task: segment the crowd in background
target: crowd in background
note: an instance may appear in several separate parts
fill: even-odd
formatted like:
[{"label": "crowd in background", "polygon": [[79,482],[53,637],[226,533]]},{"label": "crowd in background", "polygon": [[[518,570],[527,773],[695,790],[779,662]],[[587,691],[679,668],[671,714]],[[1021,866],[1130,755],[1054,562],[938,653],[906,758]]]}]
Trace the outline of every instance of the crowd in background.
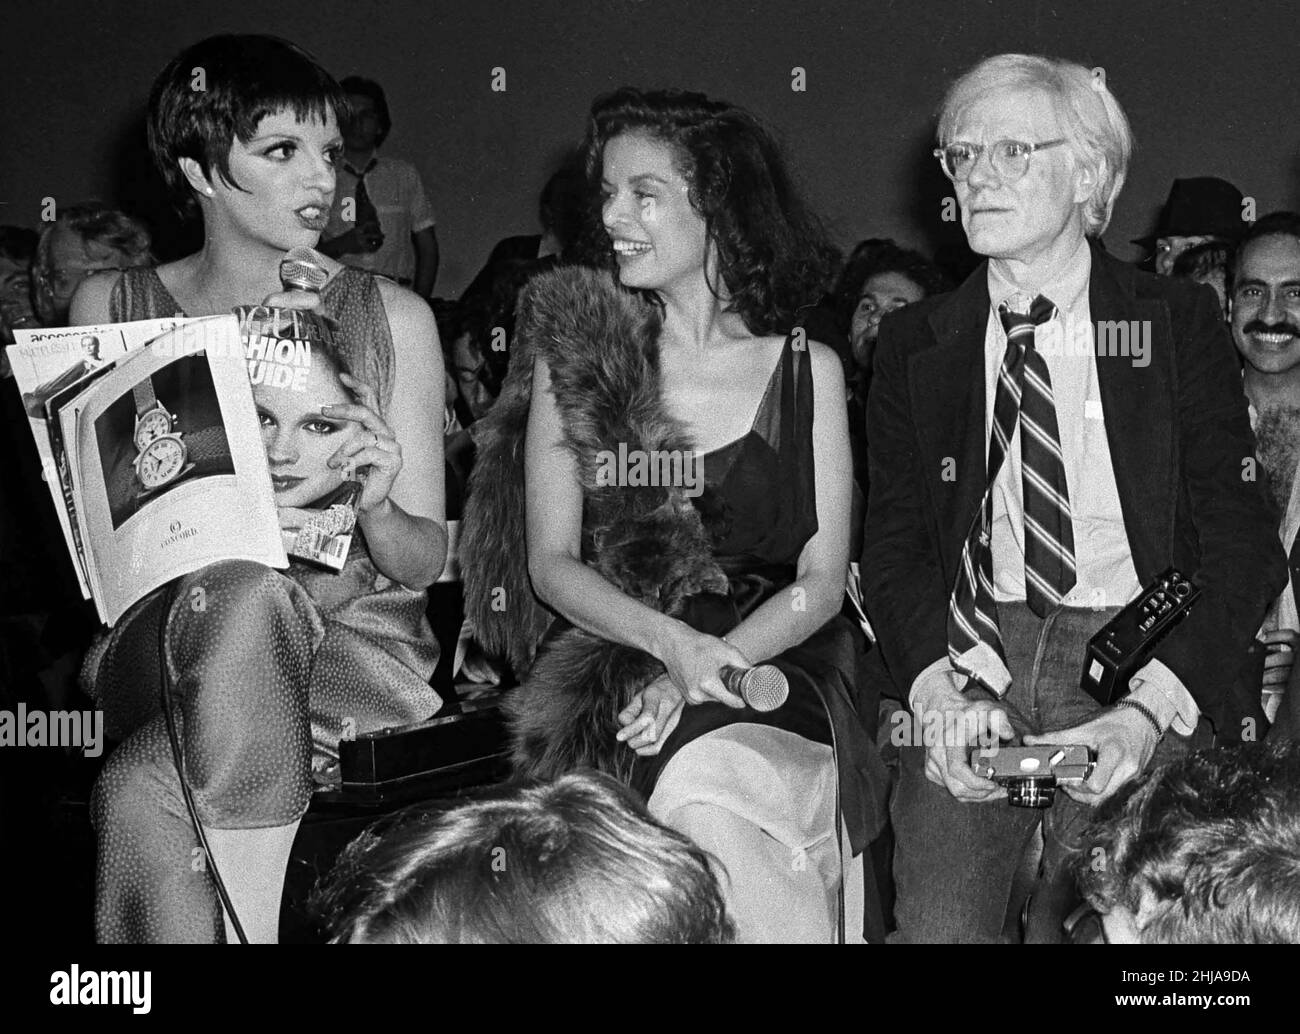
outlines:
[{"label": "crowd in background", "polygon": [[[490,411],[508,375],[518,298],[531,277],[549,268],[592,260],[588,171],[575,151],[549,177],[538,201],[538,227],[500,241],[458,299],[438,295],[439,247],[432,199],[411,164],[381,151],[393,122],[381,87],[369,79],[342,80],[352,107],[334,202],[319,249],[340,261],[393,279],[426,299],[435,314],[446,375],[444,413],[447,520],[461,518],[474,454],[473,426]],[[656,828],[621,789],[575,779],[498,804],[488,801],[432,827],[406,831],[380,851],[372,841],[355,849],[346,864],[370,866],[364,894],[353,883],[326,894],[326,907],[349,917],[336,928],[343,940],[420,940],[419,922],[445,923],[472,888],[444,886],[409,908],[422,919],[394,917],[394,889],[413,856],[448,873],[516,822],[525,857],[547,852],[537,829],[562,821],[584,832],[583,848],[595,899],[612,901],[630,866],[663,865],[676,896],[644,903],[646,918],[576,930],[537,925],[531,939],[730,940],[733,931],[699,854],[685,839]],[[1282,212],[1248,221],[1241,191],[1220,178],[1202,177],[1176,180],[1152,235],[1142,239],[1149,271],[1211,286],[1240,355],[1263,475],[1275,504],[1284,548],[1293,548],[1300,513],[1300,214]],[[1292,742],[1300,733],[1300,694],[1292,688],[1300,629],[1294,594],[1289,586],[1272,608],[1258,639],[1264,656],[1257,693],[1265,724],[1245,740],[1270,740],[1273,746],[1181,762],[1147,781],[1117,812],[1104,846],[1120,863],[1086,887],[1095,904],[1112,903],[1129,892],[1122,884],[1193,851],[1182,830],[1160,836],[1158,807],[1194,812],[1205,829],[1235,829],[1245,854],[1251,841],[1295,837],[1300,774]],[[11,685],[35,686],[47,706],[68,706],[76,697],[75,673],[96,623],[76,588],[7,363],[0,380],[7,453],[0,531],[4,673]],[[833,347],[843,366],[854,469],[853,558],[859,557],[868,484],[866,416],[878,330],[887,314],[958,286],[977,267],[977,255],[947,256],[942,265],[905,242],[871,237],[839,257],[835,277],[798,316],[808,336]],[[87,202],[63,205],[42,229],[0,226],[0,339],[9,344],[14,329],[68,326],[70,300],[86,278],[152,263],[149,227],[106,204]],[[430,620],[451,643],[464,634],[454,596],[430,592]],[[471,652],[464,667],[444,674],[449,686],[457,679],[510,680],[510,671]],[[1228,939],[1261,935],[1210,927],[1191,929],[1169,920],[1161,936],[1171,939]],[[481,913],[474,939],[500,939],[500,915]],[[1272,936],[1284,940],[1300,931],[1296,917],[1272,916]],[[890,757],[888,717],[879,724],[881,750]],[[585,830],[602,813],[611,816],[612,829]],[[1300,879],[1279,862],[1276,880]],[[589,915],[618,916],[608,904]],[[445,648],[446,665],[458,654]]]}]

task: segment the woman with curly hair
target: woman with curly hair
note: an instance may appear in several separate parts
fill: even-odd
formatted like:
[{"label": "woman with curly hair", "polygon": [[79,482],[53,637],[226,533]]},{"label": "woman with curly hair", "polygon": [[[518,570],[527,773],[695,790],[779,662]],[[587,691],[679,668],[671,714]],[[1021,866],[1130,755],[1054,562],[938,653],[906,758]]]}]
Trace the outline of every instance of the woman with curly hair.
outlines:
[{"label": "woman with curly hair", "polygon": [[[481,443],[467,532],[474,539],[496,500],[489,486],[514,448],[496,444],[517,417],[511,398],[531,374],[525,454],[527,569],[537,596],[560,618],[539,627],[511,603],[504,647],[542,626],[545,634],[514,701],[516,760],[528,774],[554,775],[581,764],[613,770],[646,795],[654,817],[692,838],[722,862],[727,905],[745,941],[830,941],[837,933],[836,902],[844,866],[851,931],[862,924],[862,869],[839,848],[838,801],[856,854],[880,825],[870,777],[876,760],[856,713],[858,634],[840,614],[848,556],[851,479],[841,364],[831,349],[791,332],[797,309],[818,297],[832,268],[834,254],[796,192],[770,133],[744,109],[694,93],[622,89],[595,102],[586,142],[590,177],[599,190],[601,263],[615,266],[614,278],[584,270],[557,271],[534,280],[521,303],[516,363]],[[726,687],[719,671],[764,663],[781,668],[790,696],[777,710],[759,712]],[[655,478],[606,462],[618,454],[648,461]],[[489,609],[470,602],[488,642],[498,636]],[[467,573],[467,595],[487,595],[494,579]],[[670,452],[682,466],[654,466]]]}]

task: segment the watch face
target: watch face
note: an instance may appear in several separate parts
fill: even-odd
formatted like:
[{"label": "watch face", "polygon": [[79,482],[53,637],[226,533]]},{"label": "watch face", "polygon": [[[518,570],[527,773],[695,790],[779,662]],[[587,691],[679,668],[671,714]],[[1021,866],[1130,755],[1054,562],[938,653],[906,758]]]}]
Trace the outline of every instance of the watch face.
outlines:
[{"label": "watch face", "polygon": [[172,418],[166,410],[160,407],[154,407],[138,418],[135,431],[134,440],[137,450],[143,450],[153,441],[171,432],[172,428]]},{"label": "watch face", "polygon": [[144,487],[151,490],[167,484],[180,474],[185,464],[187,450],[185,445],[178,436],[169,435],[152,440],[136,460],[136,467],[139,478]]}]

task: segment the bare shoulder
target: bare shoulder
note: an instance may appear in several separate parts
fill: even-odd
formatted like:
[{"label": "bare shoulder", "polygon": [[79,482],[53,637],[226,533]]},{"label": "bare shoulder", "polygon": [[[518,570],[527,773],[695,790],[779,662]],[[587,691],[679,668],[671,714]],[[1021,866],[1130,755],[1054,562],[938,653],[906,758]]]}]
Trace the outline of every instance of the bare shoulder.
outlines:
[{"label": "bare shoulder", "polygon": [[112,294],[122,276],[122,272],[112,271],[87,277],[74,294],[69,311],[70,325],[74,326],[108,322],[110,318],[110,306]]},{"label": "bare shoulder", "polygon": [[384,308],[394,332],[395,345],[399,329],[422,335],[430,328],[436,342],[436,324],[432,311],[426,302],[410,290],[384,277],[376,277],[376,281]]},{"label": "bare shoulder", "polygon": [[398,380],[404,394],[412,392],[422,397],[433,391],[442,392],[443,358],[435,319],[429,305],[413,292],[385,278],[375,278],[390,329]]},{"label": "bare shoulder", "polygon": [[831,385],[843,385],[844,378],[843,365],[839,356],[830,346],[815,340],[807,340],[806,345],[809,356],[814,384]]}]

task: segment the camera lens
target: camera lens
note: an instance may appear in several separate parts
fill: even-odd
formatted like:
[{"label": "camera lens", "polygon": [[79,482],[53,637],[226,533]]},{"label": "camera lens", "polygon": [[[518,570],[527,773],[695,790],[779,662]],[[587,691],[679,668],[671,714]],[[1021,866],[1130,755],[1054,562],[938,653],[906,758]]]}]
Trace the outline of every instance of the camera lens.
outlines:
[{"label": "camera lens", "polygon": [[1054,776],[1020,778],[1007,782],[1008,803],[1014,807],[1043,809],[1050,807],[1054,800],[1056,789],[1056,780]]}]

